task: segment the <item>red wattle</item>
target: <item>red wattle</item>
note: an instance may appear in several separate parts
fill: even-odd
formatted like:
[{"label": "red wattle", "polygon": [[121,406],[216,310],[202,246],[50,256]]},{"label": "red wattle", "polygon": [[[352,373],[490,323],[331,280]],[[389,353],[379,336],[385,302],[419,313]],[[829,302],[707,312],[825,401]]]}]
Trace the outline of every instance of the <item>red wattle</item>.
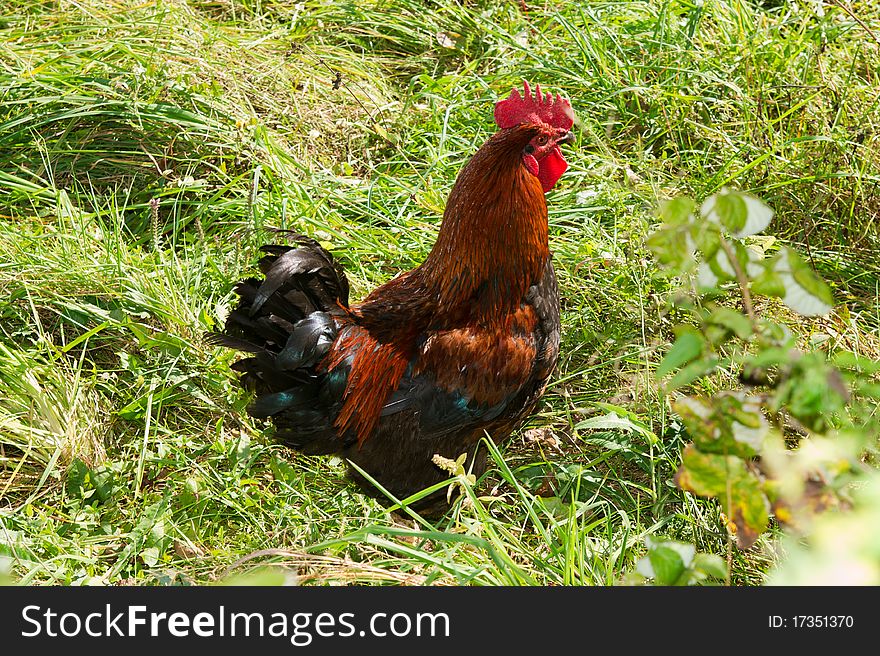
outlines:
[{"label": "red wattle", "polygon": [[551,190],[561,176],[566,170],[568,165],[561,152],[558,146],[554,146],[551,151],[537,162],[537,173],[533,172],[537,175],[545,193]]}]

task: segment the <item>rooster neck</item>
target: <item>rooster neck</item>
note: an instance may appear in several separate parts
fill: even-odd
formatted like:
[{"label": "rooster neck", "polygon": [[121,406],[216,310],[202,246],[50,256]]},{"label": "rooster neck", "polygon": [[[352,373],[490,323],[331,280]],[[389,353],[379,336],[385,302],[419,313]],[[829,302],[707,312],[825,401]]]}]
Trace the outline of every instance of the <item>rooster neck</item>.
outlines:
[{"label": "rooster neck", "polygon": [[496,133],[474,156],[461,171],[449,197],[437,241],[423,265],[378,287],[359,305],[350,308],[351,319],[357,325],[351,342],[338,341],[338,354],[328,355],[328,369],[336,368],[352,350],[356,350],[346,389],[344,407],[334,422],[341,436],[353,429],[360,445],[371,435],[378,421],[383,403],[397,387],[427,331],[441,331],[475,324],[501,335],[509,328],[510,315],[519,309],[530,287],[541,279],[549,256],[547,210],[542,184],[522,163],[522,150],[535,133],[528,127],[521,126]]},{"label": "rooster neck", "polygon": [[540,280],[549,255],[547,209],[542,186],[538,178],[527,170],[522,160],[522,150],[536,131],[527,125],[496,132],[462,169],[450,194],[436,243],[423,264],[375,289],[361,304],[351,308],[352,316],[381,343],[394,342],[405,350],[411,349],[418,335],[427,329],[447,329],[474,323],[487,327],[500,326],[509,314],[519,307],[529,288]]},{"label": "rooster neck", "polygon": [[528,171],[522,161],[521,152],[532,133],[527,129],[518,128],[498,133],[483,146],[462,170],[449,197],[437,241],[425,262],[414,273],[437,301],[436,312],[440,315],[460,314],[467,308],[470,319],[489,323],[518,308],[530,285],[537,283],[549,255],[547,209],[543,189],[537,177]]}]

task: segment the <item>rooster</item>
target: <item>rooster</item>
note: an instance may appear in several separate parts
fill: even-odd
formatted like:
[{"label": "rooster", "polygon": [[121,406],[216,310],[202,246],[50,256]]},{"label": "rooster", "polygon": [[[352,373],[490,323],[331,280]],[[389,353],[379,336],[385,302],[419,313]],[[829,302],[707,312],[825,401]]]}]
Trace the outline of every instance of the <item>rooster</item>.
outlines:
[{"label": "rooster", "polygon": [[[211,342],[252,354],[234,364],[243,386],[257,394],[248,411],[253,417],[272,420],[276,438],[304,454],[338,454],[354,463],[399,500],[449,478],[434,461],[435,454],[452,460],[469,453],[469,470],[478,477],[486,468],[486,454],[479,441],[487,432],[496,442],[504,440],[531,412],[544,390],[558,358],[560,332],[558,289],[548,245],[548,218],[545,196],[568,167],[559,146],[572,142],[573,111],[568,100],[531,88],[526,81],[522,96],[515,90],[495,105],[494,118],[499,128],[462,169],[449,196],[434,248],[420,266],[377,287],[360,304],[349,304],[349,284],[341,268],[317,242],[298,235],[295,246],[265,245],[260,263],[263,279],[251,278],[238,283],[239,305],[229,314],[223,332],[211,334]],[[447,497],[441,490],[411,506],[434,513]],[[375,487],[353,468],[351,476],[375,496]]]}]

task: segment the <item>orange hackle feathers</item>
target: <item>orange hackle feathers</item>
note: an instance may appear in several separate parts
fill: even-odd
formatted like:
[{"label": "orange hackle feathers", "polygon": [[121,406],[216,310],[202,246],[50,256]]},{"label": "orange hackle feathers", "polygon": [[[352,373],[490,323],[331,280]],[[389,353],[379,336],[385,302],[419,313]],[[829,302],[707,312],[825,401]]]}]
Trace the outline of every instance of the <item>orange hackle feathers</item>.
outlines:
[{"label": "orange hackle feathers", "polygon": [[460,314],[462,306],[470,308],[472,319],[491,323],[518,306],[526,290],[537,278],[549,254],[548,239],[547,208],[543,190],[538,179],[523,167],[519,153],[536,132],[531,126],[521,126],[497,133],[480,149],[460,174],[450,195],[437,241],[429,256],[417,272],[427,279],[427,286],[436,294],[438,309],[445,313]]}]

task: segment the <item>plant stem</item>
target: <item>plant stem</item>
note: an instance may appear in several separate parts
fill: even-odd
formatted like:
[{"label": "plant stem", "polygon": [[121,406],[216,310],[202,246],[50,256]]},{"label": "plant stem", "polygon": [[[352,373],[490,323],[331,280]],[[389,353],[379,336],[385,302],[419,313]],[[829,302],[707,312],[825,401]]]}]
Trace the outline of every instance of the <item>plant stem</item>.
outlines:
[{"label": "plant stem", "polygon": [[730,243],[722,236],[720,242],[734,270],[740,289],[744,308],[752,324],[756,324],[756,317],[753,308],[746,275]]}]

